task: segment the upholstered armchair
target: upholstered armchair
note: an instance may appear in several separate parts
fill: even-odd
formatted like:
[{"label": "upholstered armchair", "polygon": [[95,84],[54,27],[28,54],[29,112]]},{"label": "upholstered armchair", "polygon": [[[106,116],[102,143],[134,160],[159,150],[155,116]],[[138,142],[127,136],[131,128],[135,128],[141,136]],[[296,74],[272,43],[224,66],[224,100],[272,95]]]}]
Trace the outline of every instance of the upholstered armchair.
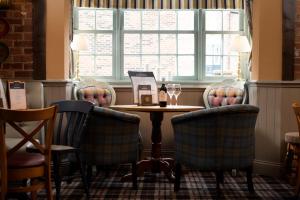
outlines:
[{"label": "upholstered armchair", "polygon": [[80,81],[74,85],[73,92],[74,99],[79,100],[84,100],[92,102],[95,106],[106,107],[111,106],[109,105],[114,105],[116,100],[116,95],[115,91],[112,86],[104,82],[100,82],[93,79],[87,79]]},{"label": "upholstered armchair", "polygon": [[85,135],[83,138],[81,149],[83,159],[86,163],[88,167],[88,180],[90,180],[91,172],[91,166],[96,165],[97,167],[110,166],[121,164],[130,163],[132,164],[133,183],[133,187],[137,188],[136,165],[139,158],[139,143],[140,139],[139,130],[139,126],[140,118],[136,115],[116,111],[106,108],[96,106],[91,114],[87,123],[87,127]]},{"label": "upholstered armchair", "polygon": [[203,98],[206,108],[218,107],[221,106],[237,104],[243,104],[247,103],[248,99],[248,93],[245,81],[239,81],[232,79],[227,79],[223,81],[222,82],[213,84],[207,87],[203,94]]},{"label": "upholstered armchair", "polygon": [[[83,159],[89,167],[88,168],[88,180],[90,180],[91,172],[91,166],[96,165],[98,169],[104,166],[108,166],[126,163],[132,163],[132,174],[135,175],[136,163],[138,161],[142,151],[142,142],[139,130],[139,126],[140,118],[136,115],[116,111],[106,108],[114,104],[116,99],[116,95],[114,89],[109,85],[105,83],[92,80],[84,80],[75,86],[74,91],[75,99],[82,100],[86,100],[94,103],[95,106],[90,115],[87,124],[87,130],[82,142],[83,142],[81,150]],[[133,178],[133,186],[137,188],[136,178]]]},{"label": "upholstered armchair", "polygon": [[247,171],[247,181],[249,191],[253,191],[252,174],[255,146],[254,136],[255,132],[255,126],[259,108],[251,105],[232,105],[228,106],[225,106],[186,113],[181,115],[174,116],[171,120],[174,131],[175,141],[175,158],[176,162],[175,177],[175,191],[179,190],[180,185],[181,165],[205,171],[213,171],[216,173],[217,191],[219,191],[219,183],[223,181],[223,171],[234,169],[245,170]]}]

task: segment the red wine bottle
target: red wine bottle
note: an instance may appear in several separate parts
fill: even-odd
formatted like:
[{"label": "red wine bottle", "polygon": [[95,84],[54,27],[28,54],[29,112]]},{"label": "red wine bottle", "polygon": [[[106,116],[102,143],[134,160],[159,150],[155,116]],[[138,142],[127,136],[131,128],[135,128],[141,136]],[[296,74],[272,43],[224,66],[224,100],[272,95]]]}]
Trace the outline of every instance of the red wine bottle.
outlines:
[{"label": "red wine bottle", "polygon": [[160,87],[159,94],[159,106],[162,107],[166,107],[167,105],[167,89],[164,82],[163,84],[162,82],[162,86]]}]

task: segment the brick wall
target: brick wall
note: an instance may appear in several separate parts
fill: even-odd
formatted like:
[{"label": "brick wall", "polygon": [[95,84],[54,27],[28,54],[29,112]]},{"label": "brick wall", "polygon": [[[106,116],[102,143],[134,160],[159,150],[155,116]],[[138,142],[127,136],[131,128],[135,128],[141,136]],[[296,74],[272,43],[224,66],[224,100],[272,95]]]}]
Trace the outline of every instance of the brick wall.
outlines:
[{"label": "brick wall", "polygon": [[297,0],[296,5],[296,13],[295,36],[295,58],[294,62],[295,62],[294,66],[295,74],[294,72],[295,79],[300,79],[300,0]]},{"label": "brick wall", "polygon": [[33,70],[33,56],[32,33],[32,0],[11,0],[12,4],[10,8],[6,10],[0,10],[0,18],[3,18],[9,23],[10,27],[8,34],[0,38],[0,42],[5,43],[9,48],[10,52],[8,58],[4,62],[0,64],[0,78],[27,78],[31,79]]}]

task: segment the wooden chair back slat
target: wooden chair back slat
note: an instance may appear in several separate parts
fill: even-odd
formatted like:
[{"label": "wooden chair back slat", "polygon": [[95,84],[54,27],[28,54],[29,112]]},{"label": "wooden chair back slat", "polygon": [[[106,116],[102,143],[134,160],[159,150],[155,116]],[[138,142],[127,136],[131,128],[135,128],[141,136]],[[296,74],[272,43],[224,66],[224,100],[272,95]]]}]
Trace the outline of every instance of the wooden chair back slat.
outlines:
[{"label": "wooden chair back slat", "polygon": [[61,145],[66,145],[74,147],[79,147],[82,132],[84,127],[83,125],[86,121],[87,115],[88,117],[89,112],[92,108],[93,107],[90,102],[77,100],[79,101],[61,101],[53,103],[53,105],[57,105],[58,109],[57,113],[58,117],[58,121],[59,121],[56,127],[54,132],[55,134],[54,138],[56,138],[53,142],[54,144]]},{"label": "wooden chair back slat", "polygon": [[299,132],[299,138],[300,136],[300,105],[297,103],[293,103],[292,105],[294,112],[296,116],[297,123]]}]

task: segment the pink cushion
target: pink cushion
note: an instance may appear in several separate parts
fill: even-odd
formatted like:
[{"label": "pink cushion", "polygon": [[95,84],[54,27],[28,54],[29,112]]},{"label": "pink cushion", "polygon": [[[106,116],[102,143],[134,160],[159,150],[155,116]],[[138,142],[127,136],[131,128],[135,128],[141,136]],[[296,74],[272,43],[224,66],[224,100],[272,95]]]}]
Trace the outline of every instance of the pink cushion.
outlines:
[{"label": "pink cushion", "polygon": [[110,105],[112,101],[112,95],[110,91],[108,89],[96,87],[94,86],[87,86],[89,87],[82,88],[77,90],[77,95],[79,100],[84,100],[89,101],[93,103],[97,106],[101,106],[103,107],[110,106]]},{"label": "pink cushion", "polygon": [[9,158],[8,156],[7,164],[8,162],[8,167],[13,168],[17,168],[32,167],[41,165],[44,163],[45,159],[43,155],[39,153],[35,153],[19,152],[15,152],[17,153],[13,153]]},{"label": "pink cushion", "polygon": [[229,105],[237,104],[241,104],[243,100],[244,91],[238,88],[228,87],[221,87],[219,88],[214,88],[209,91],[208,96],[208,103],[212,106],[210,107],[215,107]]}]

